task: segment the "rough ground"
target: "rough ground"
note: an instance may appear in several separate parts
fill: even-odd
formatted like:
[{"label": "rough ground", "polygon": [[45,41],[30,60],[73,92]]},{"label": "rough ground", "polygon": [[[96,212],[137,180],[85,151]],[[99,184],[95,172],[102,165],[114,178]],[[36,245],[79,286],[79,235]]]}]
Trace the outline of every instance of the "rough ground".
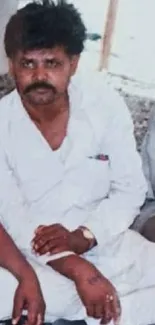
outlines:
[{"label": "rough ground", "polygon": [[[121,95],[123,96],[130,110],[133,117],[135,128],[135,137],[136,135],[137,145],[137,146],[139,150],[144,136],[147,129],[147,125],[150,114],[150,111],[154,108],[155,110],[155,102],[151,100],[148,98],[142,98],[140,97],[127,94],[121,90],[120,91]],[[0,98],[11,91],[14,87],[13,82],[7,75],[3,76],[0,76]]]}]

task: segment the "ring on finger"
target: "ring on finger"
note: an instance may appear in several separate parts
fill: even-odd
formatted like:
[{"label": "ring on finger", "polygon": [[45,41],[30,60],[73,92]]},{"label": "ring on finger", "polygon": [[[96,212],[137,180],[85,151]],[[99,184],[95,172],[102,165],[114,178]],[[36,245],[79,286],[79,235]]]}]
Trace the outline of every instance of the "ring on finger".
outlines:
[{"label": "ring on finger", "polygon": [[107,294],[106,297],[106,302],[108,303],[113,301],[114,299],[113,295],[111,295]]}]

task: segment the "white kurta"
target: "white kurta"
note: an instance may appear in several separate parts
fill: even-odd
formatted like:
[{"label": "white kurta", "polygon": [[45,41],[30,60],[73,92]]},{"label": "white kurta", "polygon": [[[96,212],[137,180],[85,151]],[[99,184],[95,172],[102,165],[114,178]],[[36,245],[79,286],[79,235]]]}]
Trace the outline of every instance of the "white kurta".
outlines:
[{"label": "white kurta", "polygon": [[[74,319],[85,319],[88,323],[97,321],[87,317],[85,309],[78,296],[74,285],[71,281],[55,272],[49,267],[45,265],[45,259],[33,255],[30,244],[36,227],[43,224],[61,223],[71,231],[81,225],[86,225],[95,235],[99,245],[84,256],[91,261],[113,282],[119,293],[123,309],[121,325],[145,325],[155,322],[154,302],[155,294],[155,245],[148,242],[138,234],[128,229],[139,212],[139,207],[143,204],[146,192],[146,184],[143,176],[140,159],[136,149],[131,118],[125,104],[118,94],[105,85],[101,74],[97,73],[89,77],[77,75],[73,78],[69,88],[70,108],[70,116],[67,135],[59,150],[53,151],[37,128],[29,118],[16,91],[5,97],[0,102],[0,209],[1,221],[4,226],[33,266],[39,278],[47,306],[46,313],[46,320],[53,321],[59,318]],[[14,290],[17,284],[15,279],[6,270],[0,269],[0,319],[11,315]],[[109,160],[105,161],[96,159],[97,154],[103,154],[108,156]]]}]

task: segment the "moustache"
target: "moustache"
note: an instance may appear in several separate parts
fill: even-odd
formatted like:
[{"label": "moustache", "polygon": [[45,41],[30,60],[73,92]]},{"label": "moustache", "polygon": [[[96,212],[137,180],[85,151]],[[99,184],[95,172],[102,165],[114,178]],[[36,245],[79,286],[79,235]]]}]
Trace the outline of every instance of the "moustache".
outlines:
[{"label": "moustache", "polygon": [[24,91],[24,94],[26,94],[34,90],[40,89],[41,88],[45,89],[49,89],[53,91],[54,94],[56,94],[56,88],[52,85],[43,81],[44,82],[36,82],[26,87]]}]

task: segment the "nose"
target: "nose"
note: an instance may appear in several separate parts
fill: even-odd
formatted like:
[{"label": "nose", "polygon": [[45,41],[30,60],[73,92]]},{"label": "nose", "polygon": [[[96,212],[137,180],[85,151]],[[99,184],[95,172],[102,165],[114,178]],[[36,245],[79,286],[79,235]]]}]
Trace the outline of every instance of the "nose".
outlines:
[{"label": "nose", "polygon": [[33,72],[33,79],[39,81],[44,81],[42,80],[46,81],[47,79],[47,71],[44,66],[40,65],[39,64]]}]

